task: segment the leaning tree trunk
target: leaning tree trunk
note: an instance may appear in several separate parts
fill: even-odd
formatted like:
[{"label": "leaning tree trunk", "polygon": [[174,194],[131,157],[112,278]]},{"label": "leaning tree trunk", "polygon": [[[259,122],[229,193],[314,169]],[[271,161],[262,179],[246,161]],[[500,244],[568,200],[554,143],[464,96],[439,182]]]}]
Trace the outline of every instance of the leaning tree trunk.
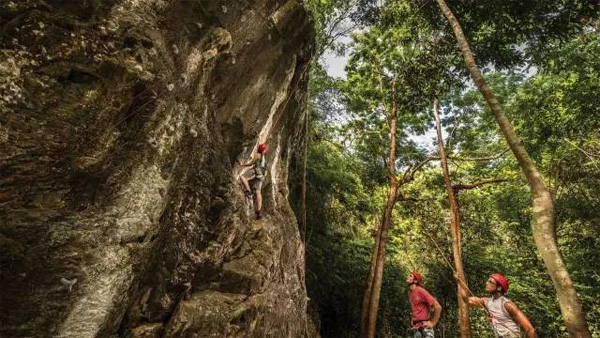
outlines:
[{"label": "leaning tree trunk", "polygon": [[557,294],[561,311],[568,331],[571,337],[591,337],[579,298],[576,292],[557,245],[556,238],[554,202],[549,191],[543,181],[541,175],[520,141],[512,125],[504,113],[500,104],[482,75],[475,61],[469,45],[458,21],[444,0],[436,0],[440,8],[451,25],[454,32],[468,68],[479,90],[482,94],[497,121],[504,136],[526,177],[533,196],[533,214],[532,221],[533,235],[539,252],[542,257],[554,284]]},{"label": "leaning tree trunk", "polygon": [[[444,144],[442,136],[439,114],[439,107],[438,100],[434,99],[434,113],[436,125],[439,153],[442,165],[442,172],[449,200],[450,208],[450,218],[452,241],[453,256],[455,268],[459,281],[466,283],[463,263],[462,259],[461,238],[461,230],[459,206],[456,192],[452,186],[447,160],[444,149]],[[458,296],[459,324],[461,338],[470,338],[471,334],[468,304],[464,301],[462,297]],[[460,284],[456,286],[460,289]],[[457,295],[459,294],[457,290]]]},{"label": "leaning tree trunk", "polygon": [[366,337],[371,338],[375,338],[378,307],[380,296],[387,244],[389,233],[391,226],[391,219],[394,206],[397,200],[399,182],[395,175],[396,147],[396,137],[398,113],[398,108],[396,102],[396,94],[394,89],[393,110],[387,117],[387,121],[390,129],[390,148],[388,164],[388,172],[390,183],[390,188],[380,227],[379,238],[379,244],[377,250],[373,280],[371,288],[369,304],[366,321]]},{"label": "leaning tree trunk", "polygon": [[391,228],[391,218],[396,199],[398,184],[397,180],[391,184],[381,224],[381,228],[379,242],[379,246],[376,259],[376,264],[371,291],[371,295],[369,303],[369,307],[367,320],[366,337],[371,338],[375,338],[378,307],[382,283],[383,272],[385,260],[385,256],[390,228]]}]

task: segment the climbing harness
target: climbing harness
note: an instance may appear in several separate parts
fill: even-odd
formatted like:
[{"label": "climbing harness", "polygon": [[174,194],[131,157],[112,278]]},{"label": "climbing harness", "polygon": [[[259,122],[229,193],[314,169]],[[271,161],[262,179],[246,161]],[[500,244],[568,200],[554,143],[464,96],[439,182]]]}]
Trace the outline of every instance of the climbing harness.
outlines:
[{"label": "climbing harness", "polygon": [[267,165],[266,156],[262,153],[261,158],[258,162],[254,164],[253,170],[255,175],[257,179],[261,179],[266,175],[267,169]]}]

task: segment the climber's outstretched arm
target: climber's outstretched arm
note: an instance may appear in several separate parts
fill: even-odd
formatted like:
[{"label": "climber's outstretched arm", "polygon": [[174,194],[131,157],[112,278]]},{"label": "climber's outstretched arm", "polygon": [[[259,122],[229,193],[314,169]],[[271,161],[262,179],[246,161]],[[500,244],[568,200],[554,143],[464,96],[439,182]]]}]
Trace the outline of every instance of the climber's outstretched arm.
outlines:
[{"label": "climber's outstretched arm", "polygon": [[458,286],[459,291],[459,295],[469,306],[476,307],[484,307],[485,305],[485,300],[484,298],[476,297],[470,297],[463,285],[459,282],[459,288]]},{"label": "climber's outstretched arm", "polygon": [[255,164],[255,163],[259,161],[262,155],[260,153],[256,153],[251,160],[243,162],[240,163],[241,166],[251,166]]}]

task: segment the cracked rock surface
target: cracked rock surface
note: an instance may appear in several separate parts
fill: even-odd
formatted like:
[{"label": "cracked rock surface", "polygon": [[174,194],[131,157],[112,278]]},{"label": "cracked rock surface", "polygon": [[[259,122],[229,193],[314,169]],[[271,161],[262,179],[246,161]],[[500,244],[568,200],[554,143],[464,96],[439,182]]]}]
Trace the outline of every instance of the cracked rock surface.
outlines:
[{"label": "cracked rock surface", "polygon": [[[0,3],[0,310],[0,337],[310,337],[318,335],[308,312],[304,276],[304,251],[295,217],[288,203],[288,167],[300,156],[308,68],[315,36],[307,14],[299,0],[13,0]],[[236,162],[254,153],[259,142],[269,142],[267,179],[263,188],[264,218],[255,222],[251,201],[245,198],[237,178],[242,170]]]}]

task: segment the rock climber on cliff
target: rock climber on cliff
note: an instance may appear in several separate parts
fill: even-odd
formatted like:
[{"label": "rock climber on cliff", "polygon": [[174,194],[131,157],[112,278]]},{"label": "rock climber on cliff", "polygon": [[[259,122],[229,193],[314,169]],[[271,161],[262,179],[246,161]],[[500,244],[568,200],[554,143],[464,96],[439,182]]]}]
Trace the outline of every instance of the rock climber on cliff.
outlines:
[{"label": "rock climber on cliff", "polygon": [[265,143],[261,143],[258,147],[257,153],[248,161],[240,163],[241,166],[250,167],[240,178],[244,186],[246,196],[251,199],[254,193],[255,202],[254,204],[255,208],[256,219],[261,219],[262,203],[262,195],[261,190],[267,171],[266,153],[268,149],[268,145]]},{"label": "rock climber on cliff", "polygon": [[459,294],[464,301],[470,306],[477,306],[485,309],[490,319],[493,328],[497,337],[502,338],[512,338],[521,337],[520,327],[523,327],[527,338],[537,338],[538,336],[534,328],[528,319],[514,303],[507,299],[504,295],[509,289],[509,282],[503,275],[496,273],[490,276],[486,282],[485,287],[486,292],[490,293],[493,297],[486,297],[482,298],[476,297],[469,297],[463,285],[459,281]]},{"label": "rock climber on cliff", "polygon": [[[413,271],[408,275],[406,282],[409,288],[409,301],[412,311],[411,324],[411,328],[414,332],[414,338],[434,338],[434,328],[441,316],[442,307],[432,295],[428,291],[421,287],[423,277],[418,271]],[[434,308],[433,318],[431,320],[429,314],[431,306]]]}]

